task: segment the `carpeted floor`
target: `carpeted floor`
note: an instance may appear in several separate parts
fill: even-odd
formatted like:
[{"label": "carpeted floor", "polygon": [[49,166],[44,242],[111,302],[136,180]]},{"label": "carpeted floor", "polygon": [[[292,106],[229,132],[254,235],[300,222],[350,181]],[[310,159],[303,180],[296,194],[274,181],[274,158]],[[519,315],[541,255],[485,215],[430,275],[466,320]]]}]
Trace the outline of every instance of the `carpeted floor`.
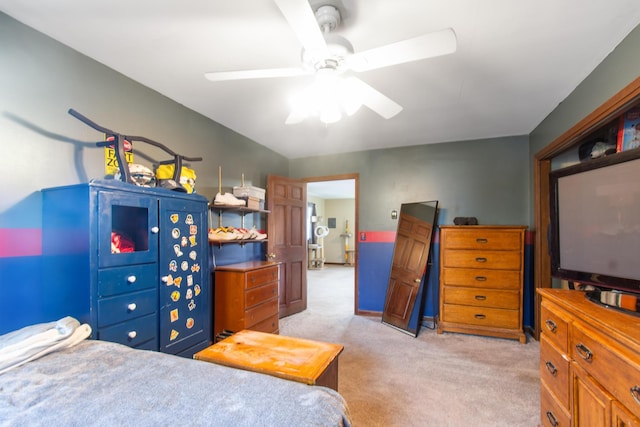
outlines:
[{"label": "carpeted floor", "polygon": [[353,267],[327,265],[323,270],[308,270],[308,310],[280,320],[280,333],[284,335],[340,343],[346,347],[339,359],[339,391],[347,400],[356,427],[393,426],[513,426],[533,427],[539,424],[539,343],[531,339],[524,345],[512,340],[448,333],[439,335],[433,330],[422,327],[417,339],[383,324],[378,317],[354,316]]}]

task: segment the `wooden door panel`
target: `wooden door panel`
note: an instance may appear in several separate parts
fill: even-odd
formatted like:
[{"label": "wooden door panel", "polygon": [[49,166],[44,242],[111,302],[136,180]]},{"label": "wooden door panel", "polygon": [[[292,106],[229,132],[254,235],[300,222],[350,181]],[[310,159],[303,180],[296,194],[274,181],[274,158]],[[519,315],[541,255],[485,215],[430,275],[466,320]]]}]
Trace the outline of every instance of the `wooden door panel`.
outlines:
[{"label": "wooden door panel", "polygon": [[426,246],[423,242],[415,240],[411,242],[411,247],[408,253],[408,257],[407,261],[405,265],[410,272],[414,272],[423,271],[426,264],[425,255]]},{"label": "wooden door panel", "polygon": [[432,224],[410,215],[401,213],[394,249],[391,271],[383,315],[383,321],[402,329],[407,329],[426,267],[431,237]]},{"label": "wooden door panel", "polygon": [[388,299],[385,311],[389,315],[401,322],[410,315],[410,302],[414,294],[415,288],[411,283],[404,283],[396,281],[393,281],[391,286],[392,288],[390,291],[391,298]]},{"label": "wooden door panel", "polygon": [[302,311],[306,308],[306,255],[306,184],[301,181],[279,176],[269,176],[267,182],[267,210],[271,211],[268,220],[268,233],[267,252],[270,259],[281,262],[280,302],[279,313],[280,318]]},{"label": "wooden door panel", "polygon": [[290,240],[289,244],[292,246],[300,247],[304,248],[306,245],[306,234],[305,230],[300,228],[298,224],[305,224],[305,213],[306,207],[304,207],[304,211],[300,206],[291,206],[291,218],[290,222],[291,228],[289,231]]}]

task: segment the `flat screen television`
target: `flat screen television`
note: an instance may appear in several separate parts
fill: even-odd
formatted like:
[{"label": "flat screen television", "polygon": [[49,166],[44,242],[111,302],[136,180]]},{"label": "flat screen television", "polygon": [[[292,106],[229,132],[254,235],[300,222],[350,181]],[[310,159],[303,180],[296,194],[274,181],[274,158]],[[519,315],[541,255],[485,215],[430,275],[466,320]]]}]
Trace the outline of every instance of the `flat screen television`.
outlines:
[{"label": "flat screen television", "polygon": [[591,285],[604,292],[618,292],[629,293],[640,297],[640,149],[633,149],[553,171],[550,175],[550,231],[549,238],[552,276],[572,282]]}]

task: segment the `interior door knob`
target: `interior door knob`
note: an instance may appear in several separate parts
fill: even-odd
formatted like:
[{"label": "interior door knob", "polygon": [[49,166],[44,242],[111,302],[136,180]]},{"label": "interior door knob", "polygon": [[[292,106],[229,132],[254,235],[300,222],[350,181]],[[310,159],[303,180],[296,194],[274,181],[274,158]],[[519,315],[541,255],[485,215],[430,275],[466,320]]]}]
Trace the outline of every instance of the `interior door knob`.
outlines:
[{"label": "interior door knob", "polygon": [[267,253],[267,258],[270,259],[274,259],[276,258],[276,254],[272,252],[268,254]]}]

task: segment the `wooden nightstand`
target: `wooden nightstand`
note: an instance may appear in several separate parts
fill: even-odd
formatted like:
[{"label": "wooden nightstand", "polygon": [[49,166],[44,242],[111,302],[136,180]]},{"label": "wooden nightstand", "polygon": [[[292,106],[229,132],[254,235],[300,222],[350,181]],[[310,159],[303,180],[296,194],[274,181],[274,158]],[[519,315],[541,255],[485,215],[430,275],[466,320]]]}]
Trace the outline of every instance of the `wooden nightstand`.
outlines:
[{"label": "wooden nightstand", "polygon": [[253,371],[308,384],[328,387],[338,391],[338,357],[344,348],[342,345],[295,338],[249,330],[243,330],[195,354],[194,359],[210,362],[231,367]]}]

